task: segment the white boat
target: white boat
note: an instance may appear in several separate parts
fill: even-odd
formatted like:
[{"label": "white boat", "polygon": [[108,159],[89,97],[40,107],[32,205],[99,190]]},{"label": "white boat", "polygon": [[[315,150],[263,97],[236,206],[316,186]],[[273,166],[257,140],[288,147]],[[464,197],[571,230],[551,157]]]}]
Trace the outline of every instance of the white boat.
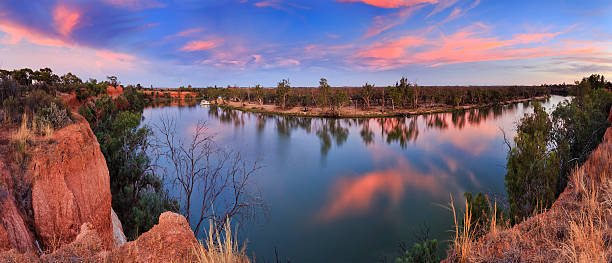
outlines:
[{"label": "white boat", "polygon": [[210,102],[206,100],[202,100],[200,104],[202,106],[207,105],[211,105],[211,103]]}]

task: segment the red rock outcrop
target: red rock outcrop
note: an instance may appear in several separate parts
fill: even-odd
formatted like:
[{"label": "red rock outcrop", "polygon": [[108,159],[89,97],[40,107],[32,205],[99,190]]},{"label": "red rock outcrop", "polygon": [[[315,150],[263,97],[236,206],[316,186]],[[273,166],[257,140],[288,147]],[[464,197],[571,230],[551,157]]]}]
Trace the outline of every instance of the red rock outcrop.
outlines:
[{"label": "red rock outcrop", "polygon": [[116,248],[109,252],[103,253],[99,255],[100,261],[109,262],[136,262],[189,262],[195,260],[194,247],[197,242],[191,229],[184,216],[170,212],[165,212],[159,216],[159,223],[150,230],[139,237],[134,241],[125,243],[123,246]]},{"label": "red rock outcrop", "polygon": [[80,228],[80,232],[72,242],[63,246],[51,253],[37,257],[31,253],[19,253],[14,250],[0,254],[0,262],[38,262],[42,263],[75,262],[152,262],[197,262],[195,249],[198,244],[190,227],[185,218],[181,215],[170,212],[166,212],[159,216],[159,223],[150,230],[142,235],[136,240],[110,250],[105,250],[101,244],[102,240],[98,233],[90,223],[84,223]]},{"label": "red rock outcrop", "polygon": [[123,87],[119,85],[119,86],[114,87],[112,86],[108,86],[107,88],[107,92],[108,96],[115,98],[116,98],[123,94]]},{"label": "red rock outcrop", "polygon": [[97,140],[85,119],[78,114],[74,114],[74,123],[54,133],[54,143],[47,143],[35,148],[31,154],[30,171],[34,179],[32,185],[32,206],[34,217],[34,225],[36,233],[44,247],[55,246],[71,242],[78,235],[80,226],[88,221],[99,234],[103,245],[107,248],[113,248],[113,233],[111,217],[111,200],[109,174],[104,157],[101,152]]}]

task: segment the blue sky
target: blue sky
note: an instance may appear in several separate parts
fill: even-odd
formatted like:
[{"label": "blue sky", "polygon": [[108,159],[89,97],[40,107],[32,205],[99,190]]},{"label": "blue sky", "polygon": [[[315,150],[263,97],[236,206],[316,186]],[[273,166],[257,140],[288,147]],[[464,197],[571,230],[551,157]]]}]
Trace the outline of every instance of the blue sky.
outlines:
[{"label": "blue sky", "polygon": [[319,78],[326,77],[333,86],[358,85],[369,82],[379,86],[390,85],[403,76],[422,85],[452,85],[533,84],[571,82],[587,74],[596,73],[612,76],[612,1],[520,1],[460,0],[323,0],[301,1],[278,0],[174,1],[152,0],[107,0],[91,1],[49,0],[33,1],[1,0],[0,5],[0,69],[52,67],[59,75],[70,71],[86,79],[90,77],[101,79],[108,75],[117,75],[122,83],[161,87],[228,85],[248,86],[258,84],[273,86],[282,78],[289,78],[294,86],[316,86]]}]

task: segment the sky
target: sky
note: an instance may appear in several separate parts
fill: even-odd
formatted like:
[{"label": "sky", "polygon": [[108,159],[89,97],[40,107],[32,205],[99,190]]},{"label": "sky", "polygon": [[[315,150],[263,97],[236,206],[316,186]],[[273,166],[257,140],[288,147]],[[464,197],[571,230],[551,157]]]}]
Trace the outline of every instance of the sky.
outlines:
[{"label": "sky", "polygon": [[592,73],[604,74],[612,80],[612,0],[579,1],[540,1],[526,0],[504,1],[482,0],[231,0],[207,1],[183,0],[39,0],[35,1],[0,0],[0,68],[6,69],[51,67],[57,74],[74,73],[84,79],[117,76],[121,83],[160,87],[231,85],[252,86],[259,84],[269,87],[288,77],[292,86],[317,86],[320,78],[325,77],[332,86],[360,86],[367,82],[379,86],[391,85],[403,76],[421,85],[537,85],[545,83],[570,83]]}]

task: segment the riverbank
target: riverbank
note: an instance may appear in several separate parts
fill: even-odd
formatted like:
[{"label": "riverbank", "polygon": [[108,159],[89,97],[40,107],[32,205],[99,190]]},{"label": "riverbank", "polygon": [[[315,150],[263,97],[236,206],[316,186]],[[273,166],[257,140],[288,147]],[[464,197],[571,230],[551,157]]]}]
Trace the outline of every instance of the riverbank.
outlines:
[{"label": "riverbank", "polygon": [[336,114],[332,114],[328,111],[321,108],[311,108],[297,107],[289,108],[284,110],[276,105],[271,105],[267,104],[261,105],[256,103],[224,101],[223,103],[213,104],[218,106],[246,112],[280,115],[284,116],[307,117],[323,117],[346,118],[369,118],[392,117],[398,117],[416,115],[451,112],[461,110],[465,110],[517,103],[536,100],[544,100],[550,97],[549,95],[546,96],[539,96],[530,98],[510,100],[499,103],[478,104],[474,104],[458,106],[438,105],[426,107],[421,107],[414,109],[399,109],[393,110],[386,107],[385,111],[381,111],[379,107],[371,107],[367,110],[352,106],[343,106]]},{"label": "riverbank", "polygon": [[[461,248],[452,252],[444,262],[609,262],[612,258],[612,244],[610,240],[612,236],[612,212],[612,161],[612,127],[608,127],[602,141],[586,162],[571,173],[567,187],[548,211],[533,216],[509,229],[498,229],[499,227],[491,227],[490,232],[478,240],[473,241],[465,237],[457,247]],[[607,121],[612,122],[612,108]]]}]

